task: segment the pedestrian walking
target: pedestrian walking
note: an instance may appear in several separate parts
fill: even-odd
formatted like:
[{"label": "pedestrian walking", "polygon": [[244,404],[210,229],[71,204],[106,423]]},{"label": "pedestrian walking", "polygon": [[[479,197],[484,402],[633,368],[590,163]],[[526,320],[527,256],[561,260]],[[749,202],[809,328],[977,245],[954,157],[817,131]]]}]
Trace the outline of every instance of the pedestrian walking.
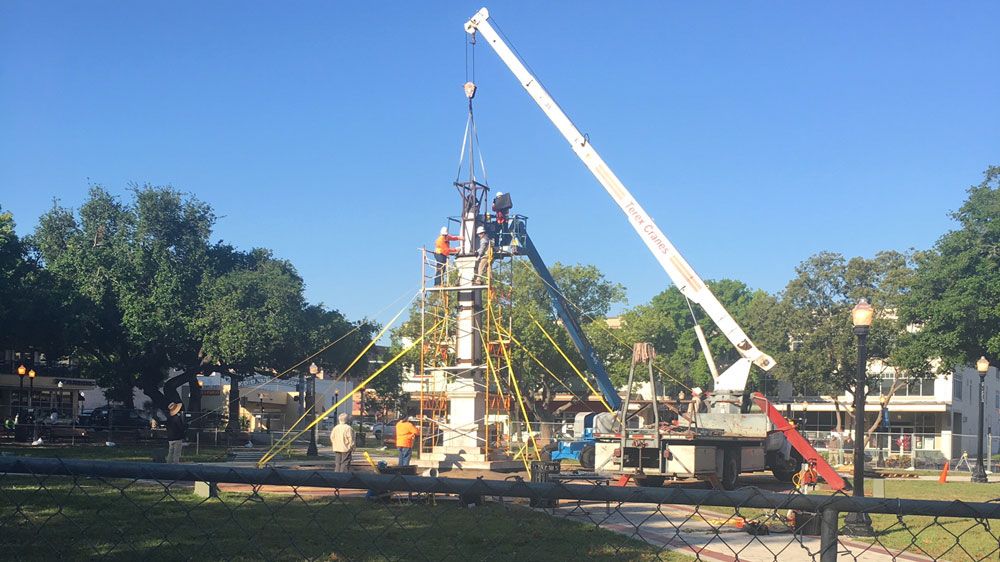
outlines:
[{"label": "pedestrian walking", "polygon": [[355,445],[355,437],[353,427],[347,423],[349,417],[347,413],[341,413],[338,417],[338,423],[331,432],[330,436],[332,448],[335,458],[335,471],[340,472],[350,472],[351,458]]},{"label": "pedestrian walking", "polygon": [[186,426],[185,422],[181,414],[182,404],[178,402],[173,402],[168,405],[168,418],[166,422],[166,426],[168,443],[168,451],[165,463],[179,463],[181,455]]}]

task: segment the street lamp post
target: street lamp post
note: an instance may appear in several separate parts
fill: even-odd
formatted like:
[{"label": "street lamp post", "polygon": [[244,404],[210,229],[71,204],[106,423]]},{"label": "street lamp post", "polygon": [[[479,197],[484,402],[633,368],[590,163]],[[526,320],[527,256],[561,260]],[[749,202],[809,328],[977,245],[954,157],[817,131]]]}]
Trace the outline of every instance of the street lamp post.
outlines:
[{"label": "street lamp post", "polygon": [[23,386],[24,378],[27,374],[27,368],[22,364],[17,368],[17,372],[19,380],[18,405],[18,413],[20,413],[23,408]]},{"label": "street lamp post", "polygon": [[263,397],[264,397],[263,393],[258,393],[259,405],[259,412],[260,424],[266,427],[264,423],[264,416]]},{"label": "street lamp post", "polygon": [[339,408],[337,407],[336,406],[339,401],[339,390],[335,390],[334,402],[335,408],[334,406],[333,416],[334,420],[337,420],[339,416],[338,415]]},{"label": "street lamp post", "polygon": [[309,410],[308,417],[310,421],[309,443],[306,455],[312,457],[318,456],[318,451],[316,441],[316,431],[315,427],[316,417],[315,407],[316,389],[315,381],[320,369],[315,363],[311,363],[309,367],[310,378],[309,381],[309,386],[307,390],[307,398],[308,402],[307,407]]},{"label": "street lamp post", "polygon": [[979,394],[979,416],[978,439],[977,460],[976,467],[972,474],[971,481],[977,483],[986,483],[988,480],[985,469],[985,465],[983,453],[984,427],[984,405],[986,401],[985,386],[985,381],[986,375],[990,367],[989,361],[983,356],[976,362],[976,367],[980,377]]},{"label": "street lamp post", "polygon": [[[854,332],[858,339],[858,361],[854,393],[855,403],[855,423],[853,482],[853,497],[864,497],[864,471],[865,419],[864,415],[866,398],[867,340],[873,317],[873,308],[865,299],[861,299],[852,310],[852,320],[854,327]],[[845,526],[848,534],[855,536],[871,536],[875,534],[871,524],[871,517],[865,512],[852,512],[845,517]]]},{"label": "street lamp post", "polygon": [[28,371],[29,383],[30,383],[29,390],[29,395],[28,406],[29,410],[33,410],[33,388],[34,380],[36,376],[36,370],[32,369]]}]

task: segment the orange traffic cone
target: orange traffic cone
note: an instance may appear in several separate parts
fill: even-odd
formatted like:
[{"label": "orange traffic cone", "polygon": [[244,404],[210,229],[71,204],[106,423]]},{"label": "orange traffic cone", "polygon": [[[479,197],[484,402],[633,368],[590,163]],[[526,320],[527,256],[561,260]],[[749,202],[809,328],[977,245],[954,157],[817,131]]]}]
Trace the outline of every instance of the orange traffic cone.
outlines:
[{"label": "orange traffic cone", "polygon": [[945,467],[943,469],[940,474],[938,482],[943,484],[947,482],[947,478],[949,471],[949,464],[951,463],[946,463]]}]

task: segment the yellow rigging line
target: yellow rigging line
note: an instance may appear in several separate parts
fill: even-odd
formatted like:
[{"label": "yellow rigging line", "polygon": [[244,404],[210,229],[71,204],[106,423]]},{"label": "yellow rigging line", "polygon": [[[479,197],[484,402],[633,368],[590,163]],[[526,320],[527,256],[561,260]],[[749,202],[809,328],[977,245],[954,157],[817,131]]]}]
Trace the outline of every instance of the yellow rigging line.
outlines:
[{"label": "yellow rigging line", "polygon": [[[552,371],[532,352],[514,336],[511,332],[507,331],[506,334],[509,338],[537,364],[565,388],[570,393],[582,403],[587,404],[587,401],[578,395],[560,378]],[[597,397],[602,398],[602,402],[609,412],[612,411],[608,405],[604,401],[599,393]]]},{"label": "yellow rigging line", "polygon": [[[299,437],[304,434],[315,426],[324,418],[334,411],[342,404],[361,390],[370,382],[416,346],[424,339],[425,334],[421,334],[418,338],[413,341],[377,370],[334,404],[328,409],[316,418],[294,437],[288,441],[281,449],[268,453],[258,461],[258,466],[262,467],[275,456],[280,453]],[[431,330],[436,329],[440,323],[440,321],[432,327]]]},{"label": "yellow rigging line", "polygon": [[[408,307],[408,302],[382,329],[342,372],[334,381],[339,381],[367,352],[388,330]],[[275,448],[280,447],[285,444],[287,438],[305,416],[304,413],[279,439],[268,451],[265,456],[269,455]],[[301,365],[306,361],[322,353],[321,350],[287,370],[286,373],[297,366]]]},{"label": "yellow rigging line", "polygon": [[[500,346],[506,361],[509,377],[512,382],[524,420],[528,427],[529,438],[537,457],[541,459],[539,449],[537,445],[521,392],[516,378],[513,371],[509,353],[505,346]],[[523,458],[526,470],[530,479],[531,473],[530,466],[525,458]],[[498,324],[496,329],[500,330]],[[492,302],[490,306],[492,309]]]},{"label": "yellow rigging line", "polygon": [[529,316],[535,324],[571,368],[585,384],[590,391],[595,395],[599,397],[601,402],[609,412],[613,412],[612,408],[606,402],[602,394],[596,391],[587,379],[572,362],[551,336],[532,314],[529,311]]}]

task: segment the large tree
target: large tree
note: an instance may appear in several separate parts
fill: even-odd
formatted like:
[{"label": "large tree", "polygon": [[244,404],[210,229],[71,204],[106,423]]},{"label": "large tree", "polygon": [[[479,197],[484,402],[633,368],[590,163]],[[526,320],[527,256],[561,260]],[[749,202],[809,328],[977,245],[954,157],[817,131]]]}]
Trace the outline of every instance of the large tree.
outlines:
[{"label": "large tree", "polygon": [[289,262],[273,259],[267,252],[255,251],[247,258],[247,267],[238,268],[206,281],[201,296],[203,308],[194,324],[201,337],[201,348],[208,364],[215,370],[230,377],[229,430],[239,431],[239,381],[248,376],[259,373],[276,373],[278,365],[292,365],[294,359],[300,355],[306,336],[302,280]]},{"label": "large tree", "polygon": [[877,389],[883,370],[894,368],[897,374],[896,382],[889,391],[888,399],[909,377],[922,375],[909,371],[899,360],[899,339],[905,335],[905,324],[899,320],[897,310],[912,274],[910,256],[894,251],[883,251],[870,258],[855,257],[848,259],[838,253],[824,252],[810,257],[796,268],[796,276],[788,283],[772,316],[776,323],[771,331],[787,339],[785,343],[774,348],[772,352],[777,362],[774,374],[778,377],[790,381],[799,391],[836,397],[845,391],[854,392],[857,378],[856,368],[857,342],[851,319],[851,310],[862,297],[874,306],[876,311],[869,338],[869,358],[881,368],[867,372],[866,386]]},{"label": "large tree", "polygon": [[[618,345],[642,341],[652,343],[657,351],[656,365],[665,390],[671,393],[697,386],[710,389],[712,385],[712,376],[694,329],[696,319],[704,332],[717,367],[721,373],[739,358],[738,352],[699,306],[689,302],[676,287],[670,287],[652,298],[649,303],[632,308],[622,315],[623,329],[615,335]],[[710,289],[759,347],[770,352],[769,342],[775,338],[762,338],[765,328],[770,327],[768,314],[773,304],[773,297],[762,291],[754,291],[740,281],[724,279],[706,282]],[[629,367],[631,353],[626,353],[610,364],[618,383],[622,383]]]},{"label": "large tree", "polygon": [[36,254],[30,251],[30,246],[16,234],[13,214],[0,210],[0,324],[6,328],[0,334],[0,348],[24,351],[41,351],[51,358],[63,356],[69,349],[74,312],[71,306],[72,296],[67,286],[41,267]]},{"label": "large tree", "polygon": [[914,327],[901,346],[901,359],[913,370],[950,371],[955,365],[972,363],[983,354],[995,364],[1000,360],[1000,166],[991,166],[985,171],[983,181],[969,188],[967,198],[959,210],[950,215],[958,222],[958,228],[947,233],[939,239],[933,249],[916,255],[917,265],[911,288],[902,300],[899,310],[900,319]]},{"label": "large tree", "polygon": [[208,238],[215,218],[210,206],[171,188],[148,186],[131,188],[131,201],[123,202],[99,186],[92,187],[87,201],[75,212],[57,204],[41,218],[32,241],[49,272],[74,290],[78,324],[77,342],[82,368],[109,390],[109,397],[130,405],[133,386],[142,387],[158,407],[164,408],[166,399],[158,389],[169,371],[197,352],[198,339],[191,329],[198,305],[197,290],[207,265]]}]

